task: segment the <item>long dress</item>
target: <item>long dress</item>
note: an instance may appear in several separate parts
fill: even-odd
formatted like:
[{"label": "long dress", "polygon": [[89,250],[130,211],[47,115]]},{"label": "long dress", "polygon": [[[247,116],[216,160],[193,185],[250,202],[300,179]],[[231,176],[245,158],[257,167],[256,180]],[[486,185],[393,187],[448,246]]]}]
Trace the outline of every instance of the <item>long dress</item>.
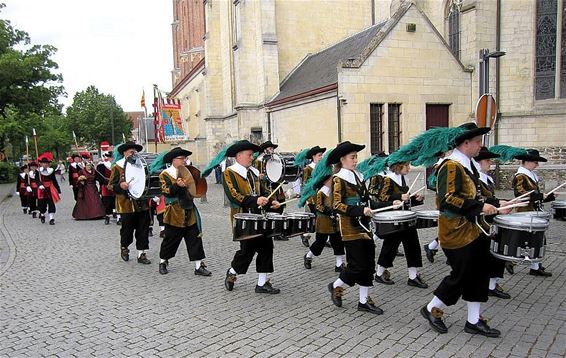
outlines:
[{"label": "long dress", "polygon": [[94,170],[90,172],[83,168],[79,173],[87,179],[78,182],[78,187],[77,200],[72,213],[73,218],[77,220],[86,220],[103,218],[105,214],[104,208],[96,186],[96,179]]}]

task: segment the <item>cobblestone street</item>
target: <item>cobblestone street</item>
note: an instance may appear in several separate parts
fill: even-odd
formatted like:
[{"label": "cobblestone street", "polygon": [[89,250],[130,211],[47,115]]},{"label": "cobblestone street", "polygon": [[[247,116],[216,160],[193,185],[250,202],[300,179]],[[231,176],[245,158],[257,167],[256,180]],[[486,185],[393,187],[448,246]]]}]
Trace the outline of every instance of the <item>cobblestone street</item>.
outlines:
[{"label": "cobblestone street", "polygon": [[[306,251],[298,238],[275,242],[275,271],[271,276],[274,286],[281,289],[280,295],[262,295],[254,293],[257,276],[253,262],[248,274],[239,276],[234,291],[227,292],[222,281],[238,244],[231,240],[229,222],[220,185],[209,184],[207,203],[196,202],[203,217],[206,263],[213,273],[212,277],[195,276],[183,243],[170,263],[168,276],[158,274],[159,229],[156,223],[148,256],[152,261],[151,266],[136,263],[134,244],[129,262],[121,261],[119,253],[119,228],[113,220],[107,227],[101,221],[76,222],[71,217],[72,193],[67,183],[63,183],[63,201],[58,205],[55,226],[49,226],[22,214],[17,196],[6,198],[0,206],[0,357],[73,356],[161,356],[253,356],[318,357],[322,356],[437,357],[463,356],[484,357],[564,357],[566,353],[566,222],[552,220],[548,235],[547,255],[543,265],[554,275],[550,279],[530,276],[526,265],[516,266],[514,275],[507,275],[500,283],[513,297],[509,300],[491,299],[481,307],[490,325],[502,331],[502,337],[496,339],[470,335],[463,331],[466,315],[465,303],[461,301],[445,311],[448,334],[440,335],[433,331],[418,310],[430,300],[432,292],[449,270],[441,251],[432,265],[424,258],[422,274],[431,287],[423,290],[406,285],[407,275],[404,258],[398,257],[391,272],[396,284],[391,286],[377,284],[369,291],[372,298],[385,312],[381,317],[356,311],[358,287],[346,289],[343,308],[338,308],[331,303],[326,285],[337,277],[333,269],[334,259],[329,248],[314,260],[311,271],[303,268],[303,256]],[[435,229],[419,230],[422,245],[435,237]],[[10,185],[1,187],[3,199],[14,187]],[[426,203],[431,207],[433,196],[429,191]]]}]

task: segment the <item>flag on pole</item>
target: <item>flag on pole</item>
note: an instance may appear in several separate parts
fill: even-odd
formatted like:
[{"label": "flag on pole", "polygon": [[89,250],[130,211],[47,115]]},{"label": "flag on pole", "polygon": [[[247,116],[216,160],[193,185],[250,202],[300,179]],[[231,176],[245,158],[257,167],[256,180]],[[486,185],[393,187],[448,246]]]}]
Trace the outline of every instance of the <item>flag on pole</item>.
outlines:
[{"label": "flag on pole", "polygon": [[32,128],[33,132],[33,136],[36,136],[36,133],[35,128]]},{"label": "flag on pole", "polygon": [[26,146],[28,144],[29,144],[28,136],[26,134],[25,139]]},{"label": "flag on pole", "polygon": [[76,135],[74,131],[72,131],[73,138],[76,142]]},{"label": "flag on pole", "polygon": [[140,103],[142,108],[145,108],[146,107],[145,100],[145,92],[146,91],[142,90],[142,94],[141,101]]}]

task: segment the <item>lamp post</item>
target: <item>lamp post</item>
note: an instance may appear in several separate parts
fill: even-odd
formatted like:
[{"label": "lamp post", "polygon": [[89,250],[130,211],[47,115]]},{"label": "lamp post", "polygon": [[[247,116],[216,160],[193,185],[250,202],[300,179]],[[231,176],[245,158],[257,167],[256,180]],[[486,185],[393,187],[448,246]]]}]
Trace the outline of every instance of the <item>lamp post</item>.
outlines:
[{"label": "lamp post", "polygon": [[479,71],[479,96],[482,96],[484,94],[489,93],[489,58],[498,58],[504,56],[507,52],[497,50],[497,51],[490,52],[488,49],[481,49],[479,53],[480,64]]}]

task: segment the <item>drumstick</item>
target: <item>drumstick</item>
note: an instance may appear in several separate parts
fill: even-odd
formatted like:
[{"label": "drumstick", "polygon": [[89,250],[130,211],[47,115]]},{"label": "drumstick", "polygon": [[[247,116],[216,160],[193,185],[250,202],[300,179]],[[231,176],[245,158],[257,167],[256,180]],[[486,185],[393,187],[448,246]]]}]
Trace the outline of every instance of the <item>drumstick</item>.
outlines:
[{"label": "drumstick", "polygon": [[419,178],[421,174],[420,172],[419,172],[409,188],[408,192],[406,192],[410,194],[412,189],[416,183]]},{"label": "drumstick", "polygon": [[425,189],[426,189],[426,186],[424,186],[422,187],[410,195],[412,196],[416,194]]},{"label": "drumstick", "polygon": [[497,211],[499,211],[513,208],[518,207],[523,207],[528,206],[528,203],[519,203],[515,204],[508,205],[501,207],[497,208]]},{"label": "drumstick", "polygon": [[375,209],[372,210],[372,214],[375,213],[376,213],[389,210],[392,209],[396,209],[402,206],[404,204],[395,204],[386,207]]},{"label": "drumstick", "polygon": [[512,203],[517,201],[524,200],[522,199],[534,192],[534,190],[532,190],[519,196],[515,198],[508,201],[508,203]]},{"label": "drumstick", "polygon": [[295,201],[299,199],[299,197],[295,197],[297,198],[290,199],[282,203],[280,203],[280,207],[281,206],[290,202],[291,202]]},{"label": "drumstick", "polygon": [[562,187],[566,185],[566,182],[562,184],[551,190],[550,192],[546,193],[547,196],[553,193]]},{"label": "drumstick", "polygon": [[[280,189],[283,184],[283,182],[281,182],[277,188],[271,192],[267,198],[268,199]],[[258,206],[259,209],[263,208],[261,207],[263,206]]]}]

